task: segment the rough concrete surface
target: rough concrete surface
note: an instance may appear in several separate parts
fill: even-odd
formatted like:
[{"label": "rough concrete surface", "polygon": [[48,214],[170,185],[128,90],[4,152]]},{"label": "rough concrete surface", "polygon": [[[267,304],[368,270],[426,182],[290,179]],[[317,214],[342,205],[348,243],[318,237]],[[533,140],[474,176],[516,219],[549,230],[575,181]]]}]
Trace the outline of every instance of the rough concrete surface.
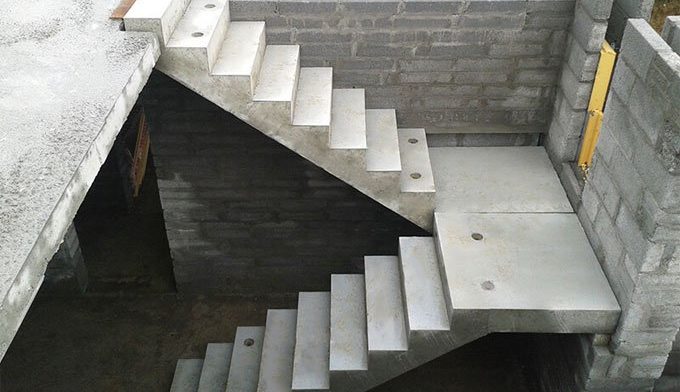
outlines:
[{"label": "rough concrete surface", "polygon": [[116,2],[111,0],[101,1],[51,0],[29,3],[17,0],[3,1],[3,16],[0,20],[0,143],[3,151],[0,155],[0,300],[0,359],[4,353],[42,280],[47,262],[55,252],[80,203],[108,152],[113,141],[153,66],[158,54],[157,43],[151,35],[123,33],[108,17]]}]

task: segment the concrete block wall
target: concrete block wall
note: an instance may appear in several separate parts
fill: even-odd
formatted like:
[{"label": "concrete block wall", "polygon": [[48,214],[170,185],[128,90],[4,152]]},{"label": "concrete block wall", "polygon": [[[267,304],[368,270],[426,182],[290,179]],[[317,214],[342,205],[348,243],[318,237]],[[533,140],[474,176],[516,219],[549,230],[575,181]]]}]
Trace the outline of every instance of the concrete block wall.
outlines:
[{"label": "concrete block wall", "polygon": [[628,18],[641,18],[646,20],[650,19],[655,0],[614,0],[612,10],[609,26],[607,32],[607,38],[617,46],[621,41]]},{"label": "concrete block wall", "polygon": [[566,53],[560,76],[559,83],[553,107],[553,115],[548,134],[545,141],[546,148],[559,173],[562,163],[575,161],[586,116],[587,108],[598,62],[601,46],[604,41],[613,0],[582,0],[577,3],[573,23],[568,33]]},{"label": "concrete block wall", "polygon": [[[585,336],[581,338],[582,350],[580,381],[587,391],[650,391],[656,379],[662,374],[680,326],[680,57],[643,19],[631,19],[626,28],[604,115],[604,121],[593,165],[577,204],[578,214],[622,308],[622,315],[616,332],[611,336]],[[669,29],[665,38],[672,39],[677,31]]]},{"label": "concrete block wall", "polygon": [[177,286],[180,292],[247,295],[296,293],[300,291],[329,290],[331,273],[349,273],[362,271],[364,255],[398,254],[398,236],[429,234],[213,104],[159,73],[154,73],[143,93],[143,100],[151,131],[151,148],[157,172],[159,191]]},{"label": "concrete block wall", "polygon": [[[455,132],[484,133],[494,135],[491,144],[520,144],[535,143],[535,137],[500,137],[498,133],[546,132],[549,125],[552,101],[565,51],[567,32],[573,18],[575,1],[545,0],[530,1],[504,0],[427,0],[423,1],[371,0],[310,1],[302,0],[232,0],[230,4],[232,20],[266,20],[268,43],[300,43],[303,66],[332,66],[336,69],[334,82],[337,87],[366,87],[368,108],[396,108],[400,127],[425,127],[428,133]],[[441,142],[450,145],[480,144],[478,140],[449,139]]]}]

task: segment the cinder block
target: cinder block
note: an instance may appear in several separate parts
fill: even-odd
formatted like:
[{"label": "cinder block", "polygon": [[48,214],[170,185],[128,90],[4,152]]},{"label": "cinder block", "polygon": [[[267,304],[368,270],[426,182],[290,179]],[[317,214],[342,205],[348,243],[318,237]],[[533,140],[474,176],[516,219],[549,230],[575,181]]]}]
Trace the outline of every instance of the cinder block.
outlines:
[{"label": "cinder block", "polygon": [[479,57],[483,56],[487,53],[487,49],[484,45],[464,44],[456,44],[434,43],[431,47],[429,54],[433,57],[442,57],[442,56],[455,58],[460,57]]},{"label": "cinder block", "polygon": [[656,52],[671,52],[672,50],[645,20],[632,19],[628,21],[625,29],[621,46],[620,55],[640,78],[645,79],[651,63],[654,58]]},{"label": "cinder block", "polygon": [[667,43],[671,46],[676,53],[680,53],[680,16],[670,16],[665,19],[664,27],[662,32],[662,36]]},{"label": "cinder block", "polygon": [[604,39],[607,28],[607,21],[598,21],[591,18],[581,7],[577,7],[575,12],[573,24],[571,29],[571,33],[575,40],[588,52],[598,52],[600,49]]},{"label": "cinder block", "polygon": [[562,72],[559,85],[563,92],[566,99],[573,109],[587,109],[592,88],[592,83],[586,82],[580,82],[570,68],[565,67]]},{"label": "cinder block", "polygon": [[431,14],[436,14],[440,15],[445,14],[460,14],[464,7],[464,1],[443,1],[439,2],[433,1],[420,1],[418,2],[405,2],[403,12],[408,13]]},{"label": "cinder block", "polygon": [[568,66],[576,76],[579,81],[588,82],[593,81],[599,60],[599,56],[598,54],[586,52],[577,41],[570,37],[566,57]]},{"label": "cinder block", "polygon": [[498,29],[519,29],[523,27],[526,15],[523,13],[513,15],[497,14],[488,14],[465,14],[460,17],[458,26],[464,28],[482,28],[487,29],[491,28]]},{"label": "cinder block", "polygon": [[544,49],[543,45],[529,44],[506,45],[496,44],[491,44],[489,52],[489,56],[493,58],[524,57],[522,56],[536,56],[540,55],[544,53]]},{"label": "cinder block", "polygon": [[633,360],[630,368],[632,378],[641,378],[656,379],[660,377],[665,366],[668,356],[650,356],[642,358],[637,358]]},{"label": "cinder block", "polygon": [[580,7],[584,9],[592,19],[596,20],[605,21],[609,18],[613,4],[613,0],[579,0],[577,7]]}]

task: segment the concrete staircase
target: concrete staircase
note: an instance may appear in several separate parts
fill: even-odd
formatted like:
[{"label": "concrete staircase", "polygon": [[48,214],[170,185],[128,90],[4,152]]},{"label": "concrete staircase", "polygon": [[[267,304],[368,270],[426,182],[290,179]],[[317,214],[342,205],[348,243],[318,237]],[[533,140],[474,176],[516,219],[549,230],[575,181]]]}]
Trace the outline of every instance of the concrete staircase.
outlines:
[{"label": "concrete staircase", "polygon": [[300,47],[296,45],[265,45],[265,22],[231,22],[229,16],[229,3],[225,0],[137,0],[124,18],[126,30],[155,32],[163,51],[157,65],[158,69],[387,207],[427,230],[432,230],[435,191],[424,129],[397,130],[395,109],[365,109],[364,89],[334,89],[332,67],[300,67]]},{"label": "concrete staircase", "polygon": [[[192,391],[263,392],[274,391],[365,391],[422,364],[489,333],[509,331],[575,333],[611,333],[615,328],[620,309],[589,247],[581,242],[584,236],[577,221],[564,224],[574,216],[566,214],[550,214],[489,216],[485,214],[437,214],[436,220],[438,237],[400,237],[399,256],[366,256],[364,275],[331,275],[331,292],[300,292],[297,309],[269,309],[265,327],[238,327],[234,344],[208,344],[205,359],[183,359],[178,361],[171,391],[181,392]],[[547,237],[564,228],[564,242],[538,247],[523,242],[542,231]],[[515,266],[501,269],[494,262],[500,248],[514,259]],[[515,251],[508,246],[508,239],[516,233],[499,231],[500,226],[519,230],[528,229],[525,235],[520,234]],[[543,260],[537,252],[564,253],[564,257]],[[474,226],[487,235],[476,233],[469,235],[470,226]],[[478,263],[462,262],[473,255],[477,255]],[[524,262],[516,256],[527,256]],[[533,283],[528,278],[541,280]]]},{"label": "concrete staircase", "polygon": [[[613,333],[620,313],[620,307],[542,148],[452,149],[428,149],[423,129],[397,129],[395,110],[366,108],[362,89],[332,89],[332,68],[300,67],[300,48],[296,45],[265,45],[265,22],[230,22],[227,0],[137,0],[125,18],[126,29],[156,32],[163,50],[157,66],[160,70],[361,191],[425,229],[434,231],[434,237],[400,238],[399,256],[365,256],[365,275],[331,275],[331,292],[300,292],[297,309],[269,309],[265,327],[238,327],[233,344],[209,343],[204,359],[180,359],[177,365],[171,391],[267,392],[272,391],[365,391],[471,341],[493,332]],[[440,188],[435,199],[435,180]],[[434,176],[429,153],[433,153]]]}]

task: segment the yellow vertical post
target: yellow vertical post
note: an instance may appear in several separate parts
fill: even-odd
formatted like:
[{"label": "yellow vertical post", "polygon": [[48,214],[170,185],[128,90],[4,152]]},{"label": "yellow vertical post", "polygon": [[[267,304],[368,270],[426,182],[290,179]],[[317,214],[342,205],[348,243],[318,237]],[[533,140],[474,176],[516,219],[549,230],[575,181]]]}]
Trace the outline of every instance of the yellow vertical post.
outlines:
[{"label": "yellow vertical post", "polygon": [[617,55],[613,48],[606,42],[604,42],[600,52],[600,57],[588,108],[588,116],[582,140],[578,161],[579,167],[586,173],[591,164],[598,138],[603,118],[604,107],[610,84]]}]

